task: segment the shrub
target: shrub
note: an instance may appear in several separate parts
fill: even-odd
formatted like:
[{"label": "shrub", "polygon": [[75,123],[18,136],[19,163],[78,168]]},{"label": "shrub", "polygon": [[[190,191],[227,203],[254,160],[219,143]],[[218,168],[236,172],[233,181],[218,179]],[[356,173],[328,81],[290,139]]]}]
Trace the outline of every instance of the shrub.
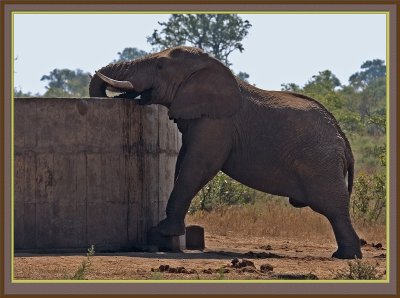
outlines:
[{"label": "shrub", "polygon": [[192,213],[199,210],[210,211],[218,207],[225,205],[240,205],[250,203],[254,203],[256,191],[240,183],[221,172],[219,172],[211,181],[207,183],[194,199],[190,207],[189,212]]},{"label": "shrub", "polygon": [[367,263],[360,261],[362,260],[356,259],[357,260],[348,262],[348,270],[338,270],[334,279],[349,280],[375,280],[380,279],[380,275],[379,277],[377,273],[376,267]]},{"label": "shrub", "polygon": [[86,257],[82,262],[81,266],[80,266],[71,278],[73,280],[82,280],[86,279],[86,275],[91,265],[91,259],[94,254],[95,254],[94,245],[91,245],[91,246],[88,250]]},{"label": "shrub", "polygon": [[381,217],[384,213],[386,205],[386,174],[372,174],[374,175],[361,174],[356,178],[354,185],[354,191],[352,196],[351,205],[352,213],[355,218],[370,222],[377,222]]}]

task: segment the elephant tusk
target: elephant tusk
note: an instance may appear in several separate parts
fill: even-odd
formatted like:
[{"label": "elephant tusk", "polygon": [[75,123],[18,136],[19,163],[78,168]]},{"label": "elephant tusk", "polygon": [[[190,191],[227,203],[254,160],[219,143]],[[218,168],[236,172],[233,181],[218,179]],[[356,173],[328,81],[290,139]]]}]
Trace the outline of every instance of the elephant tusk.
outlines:
[{"label": "elephant tusk", "polygon": [[120,81],[112,79],[104,75],[97,71],[94,72],[99,76],[100,80],[101,79],[105,82],[111,85],[112,87],[125,90],[134,90],[134,88],[131,82],[127,81]]}]

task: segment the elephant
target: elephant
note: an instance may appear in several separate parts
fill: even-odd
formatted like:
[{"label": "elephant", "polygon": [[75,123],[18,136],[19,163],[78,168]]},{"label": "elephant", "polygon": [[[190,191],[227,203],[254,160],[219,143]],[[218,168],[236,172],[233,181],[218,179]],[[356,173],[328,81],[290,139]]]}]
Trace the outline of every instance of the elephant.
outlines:
[{"label": "elephant", "polygon": [[166,208],[166,217],[156,226],[160,233],[169,236],[185,234],[184,220],[192,200],[199,190],[221,170],[229,176],[247,186],[266,193],[286,197],[293,206],[298,208],[307,206],[326,217],[332,226],[338,248],[331,257],[343,259],[362,258],[359,238],[353,227],[349,213],[349,207],[354,175],[354,157],[348,140],[333,115],[315,99],[289,91],[269,91],[260,89],[236,77],[228,67],[202,50],[194,47],[177,46],[132,61],[110,64],[96,71],[90,82],[89,93],[91,97],[115,97],[132,99],[141,105],[159,104],[167,107],[169,118],[175,122],[182,135],[182,144],[176,161],[174,183]]}]

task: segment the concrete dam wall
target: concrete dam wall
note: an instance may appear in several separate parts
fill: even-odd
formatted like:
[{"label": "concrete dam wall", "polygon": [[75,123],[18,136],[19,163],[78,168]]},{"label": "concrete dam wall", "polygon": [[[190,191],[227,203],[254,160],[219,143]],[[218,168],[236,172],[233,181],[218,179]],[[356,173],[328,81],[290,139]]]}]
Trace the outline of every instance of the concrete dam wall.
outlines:
[{"label": "concrete dam wall", "polygon": [[14,242],[16,251],[85,251],[91,244],[95,245],[97,251],[118,250],[130,249],[137,245],[145,244],[147,232],[165,216],[165,208],[173,183],[176,158],[181,144],[181,136],[174,123],[168,119],[167,110],[160,106],[139,106],[132,101],[121,99],[75,98],[15,98],[14,103]]}]

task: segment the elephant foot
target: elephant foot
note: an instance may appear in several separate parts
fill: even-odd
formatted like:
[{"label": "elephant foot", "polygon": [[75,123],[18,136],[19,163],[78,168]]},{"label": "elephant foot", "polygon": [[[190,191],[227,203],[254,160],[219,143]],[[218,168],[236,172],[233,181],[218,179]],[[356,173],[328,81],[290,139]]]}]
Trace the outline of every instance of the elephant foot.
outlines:
[{"label": "elephant foot", "polygon": [[299,200],[297,200],[293,198],[289,198],[289,202],[292,206],[296,208],[300,208],[307,207],[308,205],[304,203]]},{"label": "elephant foot", "polygon": [[167,218],[163,220],[157,225],[158,232],[159,231],[162,235],[167,236],[179,236],[185,234],[185,226],[184,221],[180,221],[172,220],[168,218]]},{"label": "elephant foot", "polygon": [[333,253],[332,258],[343,259],[362,259],[362,253],[360,248],[348,247],[344,248],[340,248],[335,252]]}]

